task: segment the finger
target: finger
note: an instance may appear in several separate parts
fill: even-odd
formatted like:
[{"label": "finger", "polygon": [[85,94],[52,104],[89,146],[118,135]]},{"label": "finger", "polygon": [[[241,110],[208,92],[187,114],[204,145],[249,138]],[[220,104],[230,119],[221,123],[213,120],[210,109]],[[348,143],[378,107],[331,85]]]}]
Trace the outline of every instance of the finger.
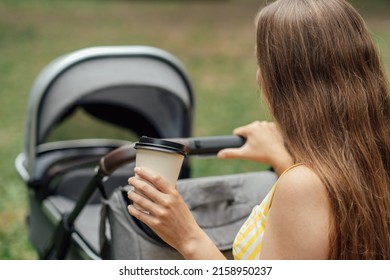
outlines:
[{"label": "finger", "polygon": [[130,177],[128,181],[130,185],[132,185],[136,191],[143,195],[145,197],[146,197],[155,202],[158,203],[158,198],[164,195],[164,194],[157,190],[150,182],[146,181],[142,178],[140,179],[136,177]]},{"label": "finger", "polygon": [[146,224],[149,225],[152,223],[155,218],[149,214],[146,213],[134,207],[134,205],[130,205],[127,207],[129,214]]},{"label": "finger", "polygon": [[163,178],[159,175],[152,172],[144,168],[142,168],[136,167],[134,170],[135,174],[144,180],[145,180],[151,183],[155,188],[164,193],[170,193],[174,186],[172,186]]},{"label": "finger", "polygon": [[234,135],[238,135],[243,137],[247,136],[247,126],[243,126],[241,127],[235,128],[233,131],[233,133]]},{"label": "finger", "polygon": [[151,185],[152,183],[136,177],[133,177],[129,179],[129,183],[134,186],[135,190],[145,197],[146,197],[151,201],[155,203],[155,205],[147,206],[145,207],[153,207],[153,208],[152,212],[156,214],[156,213],[160,213],[161,209],[161,206],[166,206],[171,204],[172,199],[170,199],[170,196],[174,195],[173,198],[177,197],[178,194],[174,187],[170,189],[174,191],[170,194],[164,193],[159,190],[153,185]]},{"label": "finger", "polygon": [[254,122],[248,124],[237,128],[233,130],[233,134],[243,136],[241,137],[247,138],[248,134],[252,131],[254,127],[261,125],[262,122],[258,121],[254,121]]},{"label": "finger", "polygon": [[[138,193],[134,191],[129,191],[127,195],[129,199],[141,209],[147,213],[151,214],[149,215],[153,215],[156,213],[160,213],[160,206],[156,204],[147,197],[143,196],[143,195]],[[135,208],[138,210],[140,209]]]},{"label": "finger", "polygon": [[242,148],[226,148],[228,149],[224,149],[218,152],[217,157],[223,159],[234,158],[238,158],[242,156]]}]

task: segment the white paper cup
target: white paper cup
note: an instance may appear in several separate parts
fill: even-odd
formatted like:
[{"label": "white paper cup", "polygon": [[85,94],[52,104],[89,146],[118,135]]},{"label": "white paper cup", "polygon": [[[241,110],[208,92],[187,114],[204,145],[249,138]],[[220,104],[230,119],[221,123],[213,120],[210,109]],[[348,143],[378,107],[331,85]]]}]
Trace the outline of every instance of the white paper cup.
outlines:
[{"label": "white paper cup", "polygon": [[[136,151],[136,167],[145,168],[159,175],[167,181],[173,189],[176,187],[176,183],[178,179],[183,161],[186,154],[184,145],[174,142],[158,139],[142,136],[135,146]],[[136,208],[143,211],[141,207],[135,204],[134,205]]]}]

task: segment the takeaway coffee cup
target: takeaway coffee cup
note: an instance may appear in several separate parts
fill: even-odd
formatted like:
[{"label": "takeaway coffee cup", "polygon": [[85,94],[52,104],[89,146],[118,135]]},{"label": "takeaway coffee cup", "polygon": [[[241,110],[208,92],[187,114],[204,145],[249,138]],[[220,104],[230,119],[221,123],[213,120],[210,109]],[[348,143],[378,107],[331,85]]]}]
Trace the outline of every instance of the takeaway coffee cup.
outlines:
[{"label": "takeaway coffee cup", "polygon": [[[184,158],[186,154],[184,145],[178,143],[165,140],[152,138],[143,136],[135,145],[136,153],[136,167],[145,168],[159,175],[167,181],[174,188],[176,185]],[[143,210],[138,205],[134,204],[137,209]]]}]

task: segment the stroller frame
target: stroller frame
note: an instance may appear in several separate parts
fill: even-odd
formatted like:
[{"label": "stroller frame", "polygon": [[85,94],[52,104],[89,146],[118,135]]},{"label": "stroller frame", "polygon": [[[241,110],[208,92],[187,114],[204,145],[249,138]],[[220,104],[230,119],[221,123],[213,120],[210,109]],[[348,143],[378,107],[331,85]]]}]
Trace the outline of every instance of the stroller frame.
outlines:
[{"label": "stroller frame", "polygon": [[[172,258],[180,257],[143,224],[130,218],[123,208],[113,209],[119,204],[110,200],[115,196],[123,203],[122,188],[132,174],[135,154],[133,147],[134,143],[126,139],[96,138],[52,141],[47,140],[51,132],[74,112],[75,108],[80,108],[99,120],[133,131],[137,135],[166,139],[184,144],[188,155],[213,155],[222,148],[241,146],[245,140],[237,136],[218,136],[198,138],[191,137],[194,100],[191,82],[182,63],[170,53],[157,48],[146,46],[105,46],[82,49],[59,57],[45,67],[35,81],[31,90],[28,106],[24,148],[15,161],[16,170],[28,187],[30,210],[28,221],[30,239],[42,259],[89,259],[122,258],[135,259],[156,257],[146,251],[138,254],[127,254],[131,249],[123,250],[128,245],[122,236],[130,230],[137,247],[147,246],[151,250],[162,250]],[[252,195],[259,180],[268,181],[271,186],[276,176],[271,172],[261,176],[255,174],[229,177],[228,181],[222,176],[209,179],[191,179],[189,161],[185,159],[179,179],[178,186],[196,217],[205,226],[205,230],[222,250],[229,250],[232,234],[251,210],[266,193],[267,189],[257,195]],[[199,189],[205,199],[198,203],[195,198]],[[103,253],[106,241],[111,241],[110,252]],[[222,219],[222,223],[206,220],[209,214],[215,219]],[[111,231],[108,237],[101,229],[107,229],[107,220]],[[239,189],[246,182],[256,186]],[[105,208],[109,213],[104,217],[98,214]],[[227,227],[230,234],[224,234]],[[164,258],[164,254],[160,254],[158,258]]]}]

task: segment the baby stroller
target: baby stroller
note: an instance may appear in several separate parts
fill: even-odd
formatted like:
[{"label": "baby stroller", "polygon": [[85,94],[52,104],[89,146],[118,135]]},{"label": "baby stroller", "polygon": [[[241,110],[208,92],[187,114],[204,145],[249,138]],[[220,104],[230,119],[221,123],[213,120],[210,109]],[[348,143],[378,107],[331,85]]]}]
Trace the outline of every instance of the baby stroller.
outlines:
[{"label": "baby stroller", "polygon": [[[194,99],[191,83],[181,62],[167,51],[147,46],[110,46],[83,49],[60,57],[49,64],[38,76],[31,90],[28,106],[24,150],[16,157],[15,166],[28,188],[29,206],[28,224],[30,240],[42,259],[181,259],[180,255],[156,236],[148,227],[130,216],[125,208],[130,202],[125,195],[129,187],[126,183],[134,167],[134,142],[141,136],[169,139],[185,144],[188,155],[212,155],[222,148],[242,145],[244,140],[238,137],[211,137],[191,138]],[[258,204],[269,188],[258,189],[259,181],[270,188],[276,177],[272,172],[265,172],[198,178],[190,178],[190,163],[186,158],[179,177],[178,188],[200,225],[209,235],[221,250],[229,257],[234,236],[254,205]],[[78,127],[86,116],[98,122],[104,128],[92,129],[90,125]],[[76,130],[68,121],[75,117]]]}]

